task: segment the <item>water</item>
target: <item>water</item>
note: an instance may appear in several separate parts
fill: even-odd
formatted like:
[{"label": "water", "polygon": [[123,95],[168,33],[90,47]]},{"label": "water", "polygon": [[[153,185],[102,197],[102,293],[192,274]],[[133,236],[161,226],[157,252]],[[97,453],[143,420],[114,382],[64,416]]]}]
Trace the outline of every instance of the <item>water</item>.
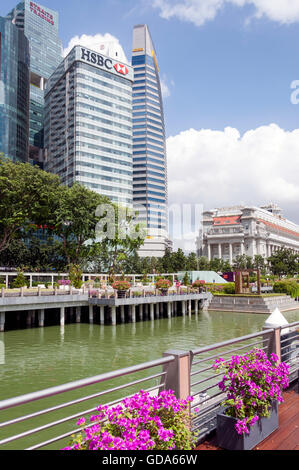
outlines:
[{"label": "water", "polygon": [[[92,324],[68,324],[63,327],[59,326],[7,331],[0,334],[0,400],[57,385],[160,358],[164,352],[170,349],[188,350],[261,331],[268,315],[220,312],[201,312],[197,315],[161,319],[134,323],[120,324],[115,326]],[[285,317],[290,323],[299,320],[299,310],[284,313]],[[19,410],[12,410],[1,415],[1,420],[21,414]],[[25,408],[26,413],[39,408],[34,403]],[[46,407],[56,402],[56,398],[44,400]],[[81,410],[89,409],[86,403]],[[125,383],[120,378],[118,383]],[[7,431],[1,434],[6,436]],[[74,391],[72,397],[77,395]]]}]

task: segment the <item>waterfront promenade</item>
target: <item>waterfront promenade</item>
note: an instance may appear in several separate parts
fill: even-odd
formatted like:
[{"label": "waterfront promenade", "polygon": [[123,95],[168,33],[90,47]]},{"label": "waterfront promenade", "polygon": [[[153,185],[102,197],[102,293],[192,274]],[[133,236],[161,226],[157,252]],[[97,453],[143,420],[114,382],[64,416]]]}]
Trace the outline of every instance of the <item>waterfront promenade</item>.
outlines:
[{"label": "waterfront promenade", "polygon": [[20,320],[20,314],[26,315],[26,326],[45,326],[46,313],[56,319],[58,311],[60,325],[64,325],[66,321],[80,323],[83,314],[88,314],[88,323],[93,323],[98,315],[100,324],[110,323],[114,326],[118,323],[130,322],[134,323],[138,320],[153,319],[165,316],[170,317],[178,314],[183,315],[197,313],[212,296],[210,293],[196,291],[189,289],[183,290],[179,288],[162,293],[157,289],[145,288],[129,289],[124,297],[119,297],[117,291],[110,289],[89,289],[85,287],[81,289],[75,289],[71,287],[67,290],[53,289],[43,289],[39,287],[35,289],[26,289],[22,288],[10,290],[1,289],[0,302],[0,331],[5,331],[5,324],[8,316],[17,314],[16,325]]}]

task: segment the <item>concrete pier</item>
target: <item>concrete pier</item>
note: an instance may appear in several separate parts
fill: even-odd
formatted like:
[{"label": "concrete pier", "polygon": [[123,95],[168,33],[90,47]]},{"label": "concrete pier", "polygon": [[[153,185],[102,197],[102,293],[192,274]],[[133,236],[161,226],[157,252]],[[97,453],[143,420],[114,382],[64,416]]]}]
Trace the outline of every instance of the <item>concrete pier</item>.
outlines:
[{"label": "concrete pier", "polygon": [[0,332],[3,332],[5,327],[5,312],[1,312],[0,315]]},{"label": "concrete pier", "polygon": [[89,305],[89,323],[92,324],[93,324],[94,320],[94,316],[93,305]]},{"label": "concrete pier", "polygon": [[121,323],[124,323],[125,321],[125,307],[123,304],[120,308],[120,311]]},{"label": "concrete pier", "polygon": [[[134,297],[131,292],[124,298],[106,292],[106,296],[101,295],[90,296],[88,292],[81,292],[71,291],[67,293],[56,290],[49,292],[40,288],[38,292],[32,295],[24,290],[16,295],[1,291],[0,302],[0,331],[5,331],[5,318],[7,320],[7,315],[14,315],[16,327],[24,323],[29,328],[37,326],[44,327],[53,315],[55,321],[62,326],[66,323],[79,323],[87,320],[92,325],[95,321],[95,313],[99,307],[100,313],[100,325],[111,322],[114,326],[119,322],[123,323],[127,321],[133,322],[151,320],[165,317],[170,318],[175,315],[186,315],[188,309],[189,316],[193,313],[192,306],[197,314],[205,301],[210,302],[212,295],[208,293],[188,293],[184,294],[174,293],[167,295],[161,295],[157,292],[150,294],[144,291],[142,296]],[[48,314],[44,315],[47,310]]]},{"label": "concrete pier", "polygon": [[131,319],[132,323],[136,323],[136,312],[135,305],[131,305]]},{"label": "concrete pier", "polygon": [[114,306],[112,307],[111,308],[111,319],[112,325],[116,325],[116,307]]},{"label": "concrete pier", "polygon": [[154,320],[154,304],[151,303],[150,306],[150,320]]},{"label": "concrete pier", "polygon": [[45,312],[44,309],[42,309],[38,311],[38,326],[40,327],[44,327]]},{"label": "concrete pier", "polygon": [[60,325],[63,326],[65,325],[65,307],[61,307],[60,310]]},{"label": "concrete pier", "polygon": [[81,307],[77,306],[76,309],[76,323],[80,323],[81,321]]},{"label": "concrete pier", "polygon": [[100,307],[100,324],[103,325],[105,321],[104,312],[104,307],[102,304]]}]

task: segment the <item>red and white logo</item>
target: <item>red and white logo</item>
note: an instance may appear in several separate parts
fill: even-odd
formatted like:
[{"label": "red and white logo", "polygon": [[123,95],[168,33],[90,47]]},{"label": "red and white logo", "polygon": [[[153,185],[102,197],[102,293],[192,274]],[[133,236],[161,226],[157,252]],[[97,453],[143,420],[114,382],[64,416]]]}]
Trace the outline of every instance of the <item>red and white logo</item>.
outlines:
[{"label": "red and white logo", "polygon": [[129,74],[127,73],[129,72],[127,67],[126,66],[119,63],[116,63],[114,66],[115,70],[119,73],[125,75]]}]

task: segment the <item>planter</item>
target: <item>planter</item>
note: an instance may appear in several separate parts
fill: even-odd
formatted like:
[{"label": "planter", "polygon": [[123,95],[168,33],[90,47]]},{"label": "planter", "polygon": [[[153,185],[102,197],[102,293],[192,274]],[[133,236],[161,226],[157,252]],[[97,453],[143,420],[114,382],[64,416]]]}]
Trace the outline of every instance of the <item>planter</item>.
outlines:
[{"label": "planter", "polygon": [[126,296],[126,294],[127,290],[117,290],[117,297],[120,298],[125,298]]},{"label": "planter", "polygon": [[160,289],[163,296],[167,296],[168,294],[168,288],[162,288]]},{"label": "planter", "polygon": [[62,290],[67,290],[67,292],[70,288],[69,285],[59,285],[59,289]]},{"label": "planter", "polygon": [[239,435],[235,429],[235,425],[237,421],[237,418],[226,416],[222,407],[217,414],[217,445],[222,448],[229,450],[251,450],[273,432],[278,428],[278,402],[274,401],[272,405],[270,417],[269,418],[263,417],[253,424],[255,425],[249,427],[250,433]]}]

